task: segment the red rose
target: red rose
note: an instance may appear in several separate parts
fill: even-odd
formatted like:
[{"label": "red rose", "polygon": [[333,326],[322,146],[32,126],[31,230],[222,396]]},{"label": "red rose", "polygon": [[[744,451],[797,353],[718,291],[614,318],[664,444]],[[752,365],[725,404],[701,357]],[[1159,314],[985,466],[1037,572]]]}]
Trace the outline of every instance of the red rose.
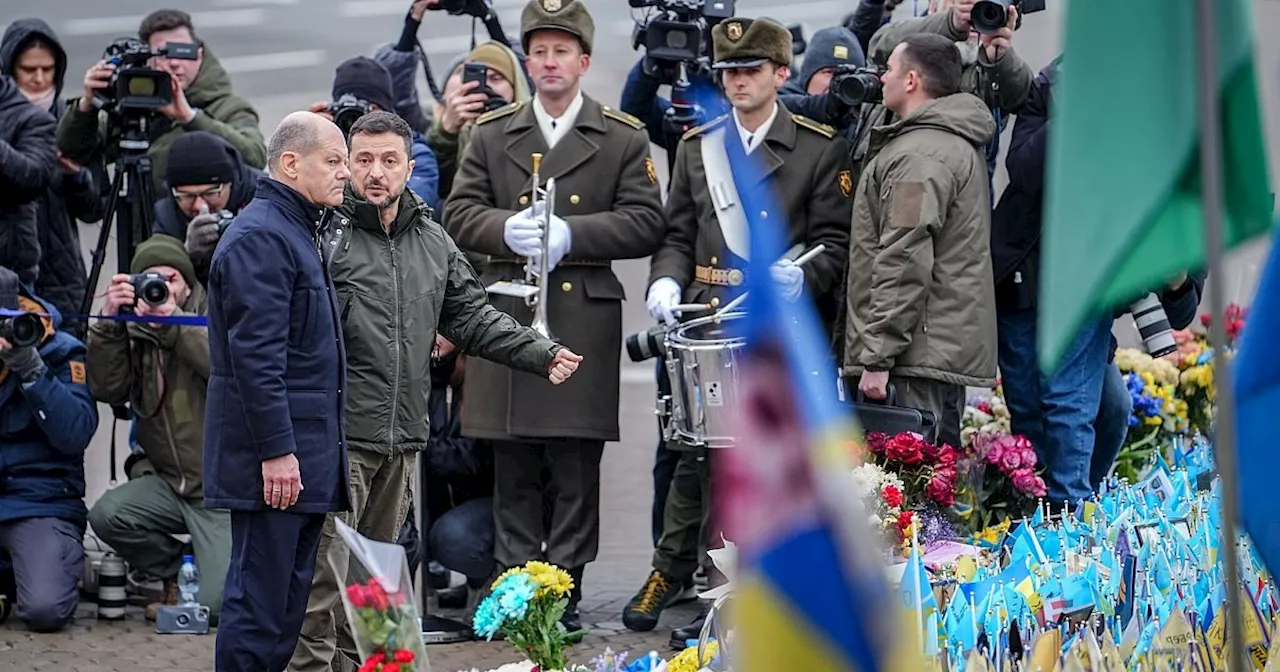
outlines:
[{"label": "red rose", "polygon": [[898,461],[908,465],[918,463],[923,460],[923,442],[918,435],[907,433],[902,433],[890,439],[885,446],[885,455],[888,459]]},{"label": "red rose", "polygon": [[991,406],[989,402],[983,401],[984,402],[979,402],[976,408],[980,411],[988,415],[993,415],[993,411]]},{"label": "red rose", "polygon": [[940,467],[933,472],[933,478],[939,478],[950,484],[954,484],[956,482],[958,475],[956,469],[950,465],[945,467]]},{"label": "red rose", "polygon": [[381,663],[386,662],[386,657],[385,652],[377,651],[370,657],[369,661],[376,665]]},{"label": "red rose", "polygon": [[888,438],[886,434],[882,432],[871,432],[866,436],[867,444],[867,450],[875,455],[883,455]]},{"label": "red rose", "polygon": [[369,583],[368,606],[380,612],[388,610],[390,603],[388,595],[378,582],[375,580]]},{"label": "red rose", "polygon": [[926,496],[932,501],[943,507],[949,507],[955,503],[955,495],[954,486],[952,482],[936,474],[930,481],[925,490]]},{"label": "red rose", "polygon": [[1200,321],[1204,327],[1208,327],[1211,325],[1212,319],[1211,315],[1207,314],[1200,315]]},{"label": "red rose", "polygon": [[366,661],[358,668],[358,672],[376,672],[377,668],[379,664],[372,659]]},{"label": "red rose", "polygon": [[913,520],[913,513],[910,511],[903,511],[899,513],[897,520],[897,525],[900,531],[905,531],[911,524]]},{"label": "red rose", "polygon": [[900,490],[895,485],[887,485],[882,490],[882,498],[889,507],[899,507],[903,502],[903,496]]},{"label": "red rose", "polygon": [[360,585],[356,584],[347,587],[347,593],[348,599],[355,608],[362,608],[367,606],[367,601],[365,594],[364,587]]},{"label": "red rose", "polygon": [[381,672],[400,672],[400,664],[392,662],[394,663],[388,663],[382,666]]},{"label": "red rose", "polygon": [[394,659],[396,663],[407,663],[412,662],[415,658],[414,652],[402,649],[395,652]]},{"label": "red rose", "polygon": [[938,453],[937,462],[940,465],[946,466],[953,465],[958,459],[957,451],[951,446],[944,444]]}]

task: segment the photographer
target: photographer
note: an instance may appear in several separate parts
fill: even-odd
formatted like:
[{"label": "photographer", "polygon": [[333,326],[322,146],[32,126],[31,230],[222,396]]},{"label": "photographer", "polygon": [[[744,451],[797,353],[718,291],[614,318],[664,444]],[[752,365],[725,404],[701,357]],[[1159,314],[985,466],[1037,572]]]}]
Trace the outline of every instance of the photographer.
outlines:
[{"label": "photographer", "polygon": [[865,57],[861,47],[852,33],[845,28],[837,26],[823,29],[814,34],[807,47],[798,77],[790,78],[779,92],[779,100],[792,112],[835,127],[843,132],[850,141],[854,140],[853,134],[856,130],[852,113],[855,107],[831,92],[831,85],[841,70],[849,70],[865,66]]},{"label": "photographer", "polygon": [[17,586],[17,615],[35,632],[55,632],[69,625],[79,602],[78,583],[83,574],[84,555],[83,538],[86,524],[84,453],[97,428],[99,416],[86,384],[85,347],[79,340],[59,330],[61,319],[56,309],[33,294],[11,270],[0,268],[0,309],[6,311],[0,338],[0,469],[0,551],[11,558]]},{"label": "photographer", "polygon": [[710,69],[692,68],[689,73],[690,87],[689,96],[703,107],[702,118],[695,119],[686,127],[668,123],[668,114],[672,107],[671,99],[659,97],[659,88],[670,83],[645,68],[646,56],[642,56],[630,70],[620,97],[619,109],[640,119],[644,123],[651,142],[666,150],[669,175],[674,166],[677,146],[683,134],[692,128],[728,113],[731,108],[720,90]]},{"label": "photographer", "polygon": [[[873,36],[868,53],[868,61],[883,66],[898,43],[911,34],[928,33],[941,35],[959,43],[962,59],[961,91],[979,96],[991,111],[996,124],[996,132],[985,149],[989,177],[994,175],[999,149],[1000,135],[1008,120],[1026,101],[1035,74],[1010,46],[1019,20],[1019,10],[1010,5],[1006,25],[995,33],[980,36],[972,27],[971,13],[976,0],[931,0],[929,16],[888,23]],[[889,120],[881,114],[869,121],[873,125],[887,124]],[[865,143],[854,150],[860,155],[866,151]]]},{"label": "photographer", "polygon": [[0,76],[0,264],[14,271],[25,285],[34,285],[38,277],[41,252],[39,242],[37,208],[38,201],[46,193],[56,173],[57,162],[53,138],[53,132],[56,122],[49,112],[32,105],[14,80],[7,76]]},{"label": "photographer", "polygon": [[[332,88],[332,102],[317,102],[309,110],[337,123],[346,135],[355,121],[369,112],[385,111],[394,113],[394,95],[391,76],[387,69],[373,59],[361,56],[352,58],[337,66]],[[407,186],[434,211],[440,211],[439,172],[436,156],[421,133],[412,130],[412,154],[413,170]]]},{"label": "photographer", "polygon": [[[146,458],[129,473],[129,481],[105,492],[87,515],[94,532],[131,566],[164,580],[164,600],[147,606],[147,620],[155,620],[159,607],[178,604],[177,578],[185,547],[171,535],[179,533],[191,534],[191,547],[202,578],[197,601],[210,609],[211,622],[217,622],[231,547],[230,520],[227,511],[206,509],[202,501],[203,456],[206,389],[210,367],[208,332],[206,327],[98,320],[90,326],[88,384],[96,401],[111,404],[130,404],[136,415],[136,439]],[[139,316],[191,316],[207,314],[207,296],[181,243],[169,236],[153,236],[138,246],[130,271],[136,275],[115,275],[107,291],[103,314],[111,317],[128,310]],[[151,273],[166,291],[159,302],[146,285],[134,285],[133,276]]]},{"label": "photographer", "polygon": [[[159,56],[152,58],[150,66],[167,73],[171,78],[172,102],[156,111],[149,127],[150,148],[146,151],[152,162],[154,194],[163,193],[165,168],[172,142],[188,131],[208,131],[225,139],[240,152],[246,162],[257,168],[265,167],[266,151],[257,113],[247,101],[233,94],[230,79],[225,71],[196,35],[189,15],[182,11],[165,9],[153,12],[142,21],[138,37],[153,50],[164,49],[168,43],[197,45],[195,60]],[[67,158],[81,165],[95,165],[100,161],[114,163],[116,148],[108,146],[94,97],[110,87],[118,66],[103,59],[89,69],[84,77],[84,95],[75,101],[59,124],[57,133],[58,147]]]},{"label": "photographer", "polygon": [[176,140],[164,175],[169,192],[154,204],[155,233],[169,236],[185,242],[185,247],[194,267],[196,280],[202,284],[207,282],[210,259],[219,240],[234,216],[252,200],[262,171],[245,164],[238,150],[219,137],[207,132],[186,133]]},{"label": "photographer", "polygon": [[[84,338],[85,321],[75,316],[88,283],[76,220],[89,224],[102,218],[105,204],[98,189],[103,177],[59,155],[52,181],[42,197],[35,203],[36,229],[39,246],[39,273],[34,285],[36,293],[55,305],[63,316],[62,330],[78,338]],[[44,21],[32,18],[15,20],[5,31],[0,43],[0,74],[13,77],[23,95],[36,107],[47,110],[57,120],[67,111],[61,93],[67,66],[67,56],[56,35]]]}]

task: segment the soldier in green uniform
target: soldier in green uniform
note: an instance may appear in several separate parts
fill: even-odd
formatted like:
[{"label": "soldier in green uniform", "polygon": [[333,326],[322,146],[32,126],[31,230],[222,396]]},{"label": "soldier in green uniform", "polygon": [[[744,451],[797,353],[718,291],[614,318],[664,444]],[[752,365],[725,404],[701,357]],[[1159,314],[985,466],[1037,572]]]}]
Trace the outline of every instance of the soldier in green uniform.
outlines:
[{"label": "soldier in green uniform", "polygon": [[[786,27],[767,19],[732,18],[713,28],[714,68],[720,72],[733,112],[687,132],[678,146],[667,209],[669,225],[664,244],[652,260],[647,304],[653,318],[673,323],[672,307],[682,302],[721,305],[743,292],[748,253],[747,219],[729,167],[733,161],[760,160],[780,212],[748,213],[758,218],[785,217],[795,255],[823,243],[825,251],[801,268],[787,259],[774,263],[771,274],[789,300],[798,300],[806,290],[816,298],[838,291],[847,253],[851,213],[852,176],[848,168],[848,145],[832,128],[791,113],[778,103],[776,89],[787,80],[791,54],[791,35]],[[698,566],[701,542],[705,537],[706,497],[710,455],[704,450],[673,443],[673,448],[683,450],[666,504],[663,535],[654,554],[653,571],[623,612],[624,625],[633,630],[646,631],[655,628],[660,612],[673,602]]]},{"label": "soldier in green uniform", "polygon": [[[480,361],[470,362],[464,387],[463,434],[493,442],[495,466],[495,560],[500,569],[543,558],[570,571],[576,583],[565,625],[576,629],[583,567],[596,558],[599,538],[600,462],[605,441],[619,441],[618,409],[623,287],[611,267],[612,260],[649,257],[659,247],[665,230],[660,191],[643,124],[631,116],[605,107],[580,91],[580,80],[590,66],[594,24],[582,0],[533,0],[522,12],[522,42],[537,93],[531,101],[515,103],[478,117],[445,210],[445,223],[461,248],[489,256],[483,281],[523,280],[527,261],[538,274],[542,237],[531,202],[531,191],[555,178],[554,216],[549,229],[549,296],[546,309],[553,337],[592,363],[570,381],[550,391],[537,377]],[[494,295],[493,305],[529,325],[533,313],[520,298]],[[543,529],[543,491],[553,492],[551,529]],[[533,154],[542,154],[538,186],[532,182]]]}]

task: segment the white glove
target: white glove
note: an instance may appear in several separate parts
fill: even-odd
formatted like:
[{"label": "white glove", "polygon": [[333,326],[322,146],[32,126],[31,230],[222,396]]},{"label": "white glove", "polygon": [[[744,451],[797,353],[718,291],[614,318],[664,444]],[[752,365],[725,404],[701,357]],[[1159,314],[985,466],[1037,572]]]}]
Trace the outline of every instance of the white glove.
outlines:
[{"label": "white glove", "polygon": [[[565,220],[553,215],[551,221],[548,248],[548,257],[550,270],[554,270],[557,265],[570,252],[572,241],[572,233]],[[532,271],[536,274],[541,274],[540,259],[540,249],[532,257]]]},{"label": "white glove", "polygon": [[516,256],[526,257],[539,255],[541,247],[541,232],[539,223],[524,213],[517,213],[506,220],[504,231],[504,241]]},{"label": "white glove", "polygon": [[654,281],[648,289],[646,304],[648,312],[653,319],[663,321],[670,325],[674,325],[677,320],[672,309],[680,302],[682,295],[682,289],[676,280],[670,277],[663,277]]},{"label": "white glove", "polygon": [[793,261],[785,259],[771,265],[770,269],[773,280],[777,283],[786,301],[794,302],[802,295],[804,286],[804,274],[802,268],[795,265]]}]

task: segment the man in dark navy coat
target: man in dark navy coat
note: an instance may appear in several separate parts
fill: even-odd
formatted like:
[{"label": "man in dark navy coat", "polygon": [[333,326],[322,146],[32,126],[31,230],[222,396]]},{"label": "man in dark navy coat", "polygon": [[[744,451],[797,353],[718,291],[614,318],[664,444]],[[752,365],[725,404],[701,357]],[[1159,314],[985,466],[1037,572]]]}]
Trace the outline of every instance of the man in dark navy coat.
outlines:
[{"label": "man in dark navy coat", "polygon": [[260,180],[255,197],[221,241],[212,258],[209,279],[209,334],[211,363],[205,433],[204,490],[206,507],[231,509],[232,552],[215,652],[216,672],[278,672],[285,669],[296,646],[308,599],[317,549],[326,513],[348,509],[347,449],[344,440],[345,365],[337,302],[327,264],[342,228],[328,226],[333,207],[341,204],[348,175],[346,141],[335,124],[306,111],[286,116],[269,142],[268,177]]}]

